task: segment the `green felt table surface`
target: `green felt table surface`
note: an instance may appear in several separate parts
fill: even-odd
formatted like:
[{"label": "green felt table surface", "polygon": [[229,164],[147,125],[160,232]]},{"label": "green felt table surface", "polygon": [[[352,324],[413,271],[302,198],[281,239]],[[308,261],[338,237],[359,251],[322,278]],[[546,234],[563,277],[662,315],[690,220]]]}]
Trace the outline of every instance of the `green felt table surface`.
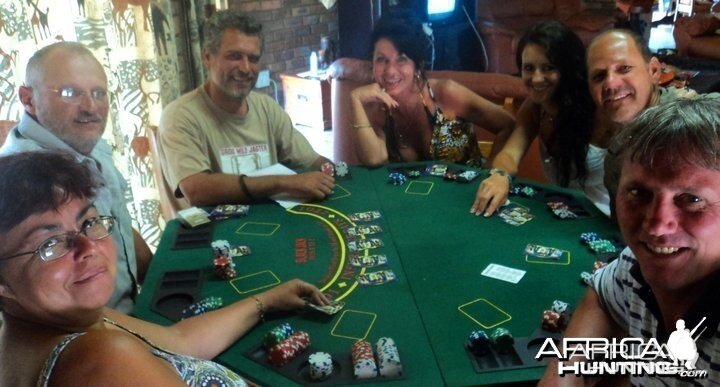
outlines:
[{"label": "green felt table surface", "polygon": [[[438,177],[422,176],[398,187],[388,183],[388,167],[375,169],[351,168],[351,178],[337,181],[335,194],[329,199],[287,210],[273,203],[252,205],[246,217],[213,222],[212,238],[251,247],[252,254],[234,259],[238,276],[232,281],[219,280],[213,273],[211,247],[175,250],[171,248],[180,225],[177,221],[169,221],[148,273],[134,313],[141,318],[163,324],[172,323],[152,309],[157,285],[166,271],[201,268],[204,278],[200,297],[220,296],[226,304],[263,291],[264,286],[298,277],[316,285],[335,298],[346,302],[344,309],[332,317],[315,312],[274,316],[264,324],[259,325],[216,359],[251,380],[264,385],[286,385],[294,383],[278,372],[249,358],[246,354],[259,347],[266,332],[282,322],[288,322],[297,330],[308,331],[312,342],[311,352],[322,350],[340,356],[350,356],[350,346],[360,336],[373,343],[384,336],[393,338],[398,346],[405,376],[391,383],[401,385],[475,385],[537,380],[545,369],[542,365],[477,373],[463,346],[470,331],[496,325],[509,329],[516,338],[531,337],[538,331],[542,314],[557,298],[576,305],[586,289],[579,279],[582,271],[591,271],[596,257],[578,238],[582,232],[593,231],[607,238],[620,236],[616,227],[577,192],[534,184],[548,192],[570,193],[593,215],[586,219],[560,220],[555,218],[542,198],[511,197],[511,204],[526,207],[535,218],[519,227],[507,224],[498,217],[476,217],[468,212],[481,177],[468,184],[444,180]],[[389,264],[382,268],[365,268],[365,273],[387,268],[397,275],[396,281],[377,286],[359,286],[355,278],[362,270],[349,267],[346,228],[354,226],[346,215],[371,209],[380,211],[382,218],[366,223],[379,225],[384,232],[367,237],[382,239],[384,246],[361,254],[386,254]],[[528,242],[568,250],[559,263],[529,262],[523,250]],[[491,262],[527,271],[518,284],[481,276],[482,272]]]}]

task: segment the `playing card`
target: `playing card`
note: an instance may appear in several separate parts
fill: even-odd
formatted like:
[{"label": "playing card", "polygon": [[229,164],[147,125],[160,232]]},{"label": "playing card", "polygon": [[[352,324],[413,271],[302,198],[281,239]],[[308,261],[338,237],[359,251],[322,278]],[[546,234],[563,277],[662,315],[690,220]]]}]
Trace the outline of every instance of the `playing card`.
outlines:
[{"label": "playing card", "polygon": [[344,307],[345,303],[343,302],[331,302],[330,304],[321,306],[313,304],[308,300],[306,300],[306,306],[317,311],[330,315],[336,314],[338,312]]},{"label": "playing card", "polygon": [[525,253],[532,256],[539,258],[556,260],[560,258],[564,251],[556,248],[543,246],[541,245],[530,243],[525,248]]},{"label": "playing card", "polygon": [[374,220],[378,219],[382,216],[381,215],[379,211],[368,211],[364,212],[360,212],[352,214],[349,215],[349,219],[356,222],[361,221],[361,222],[365,222]]},{"label": "playing card", "polygon": [[390,270],[381,270],[376,272],[361,274],[357,276],[358,283],[362,285],[378,285],[393,281],[396,279],[395,273]]},{"label": "playing card", "polygon": [[379,255],[357,256],[352,256],[350,259],[350,264],[355,267],[375,267],[385,265],[387,262],[387,256],[383,254],[377,254]]},{"label": "playing card", "polygon": [[372,249],[384,246],[382,240],[375,238],[366,239],[348,242],[348,249],[353,252],[360,250],[368,249]]}]

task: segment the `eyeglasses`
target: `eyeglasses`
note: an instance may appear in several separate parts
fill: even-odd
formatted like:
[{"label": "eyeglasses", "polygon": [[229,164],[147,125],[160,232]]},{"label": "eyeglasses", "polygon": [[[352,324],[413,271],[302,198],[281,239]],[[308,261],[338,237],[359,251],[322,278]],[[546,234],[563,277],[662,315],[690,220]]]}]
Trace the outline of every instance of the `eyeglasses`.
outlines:
[{"label": "eyeglasses", "polygon": [[115,224],[115,218],[111,216],[99,216],[85,220],[79,231],[52,236],[40,244],[37,249],[1,258],[0,261],[31,254],[37,254],[42,260],[46,262],[58,259],[64,256],[74,248],[75,239],[77,235],[82,234],[89,239],[93,241],[97,241],[105,238],[112,234]]},{"label": "eyeglasses", "polygon": [[[84,90],[77,89],[72,87],[62,87],[58,89],[49,89],[49,90],[57,93],[63,101],[73,104],[77,104],[81,103],[83,97],[87,92]],[[97,88],[90,91],[90,95],[95,101],[100,102],[107,102],[108,93],[107,90],[101,88]]]}]

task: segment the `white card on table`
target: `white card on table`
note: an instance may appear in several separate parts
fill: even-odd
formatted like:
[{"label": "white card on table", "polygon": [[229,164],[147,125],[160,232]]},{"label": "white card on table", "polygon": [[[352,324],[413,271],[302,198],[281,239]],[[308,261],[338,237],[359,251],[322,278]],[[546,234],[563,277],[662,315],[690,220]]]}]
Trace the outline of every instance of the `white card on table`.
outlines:
[{"label": "white card on table", "polygon": [[526,271],[512,268],[497,264],[491,263],[483,270],[481,274],[488,277],[493,278],[500,280],[517,284],[522,278],[525,275]]}]

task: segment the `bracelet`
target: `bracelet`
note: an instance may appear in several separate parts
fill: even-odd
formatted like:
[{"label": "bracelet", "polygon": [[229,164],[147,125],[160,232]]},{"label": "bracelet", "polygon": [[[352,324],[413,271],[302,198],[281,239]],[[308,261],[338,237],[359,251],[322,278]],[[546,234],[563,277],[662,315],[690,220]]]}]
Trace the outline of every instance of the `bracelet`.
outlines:
[{"label": "bracelet", "polygon": [[499,168],[493,168],[489,171],[489,175],[495,175],[495,174],[506,177],[507,178],[509,183],[512,183],[512,177],[505,169]]},{"label": "bracelet", "polygon": [[253,201],[255,200],[251,193],[250,192],[245,182],[245,177],[248,177],[242,173],[239,177],[239,179],[240,189],[249,200],[249,201]]},{"label": "bracelet", "polygon": [[351,124],[352,128],[356,129],[365,128],[372,128],[372,125],[368,124]]},{"label": "bracelet", "polygon": [[259,318],[261,322],[265,322],[265,306],[263,302],[257,297],[255,296],[251,296],[251,298],[255,300],[256,306],[258,310],[259,314]]}]

